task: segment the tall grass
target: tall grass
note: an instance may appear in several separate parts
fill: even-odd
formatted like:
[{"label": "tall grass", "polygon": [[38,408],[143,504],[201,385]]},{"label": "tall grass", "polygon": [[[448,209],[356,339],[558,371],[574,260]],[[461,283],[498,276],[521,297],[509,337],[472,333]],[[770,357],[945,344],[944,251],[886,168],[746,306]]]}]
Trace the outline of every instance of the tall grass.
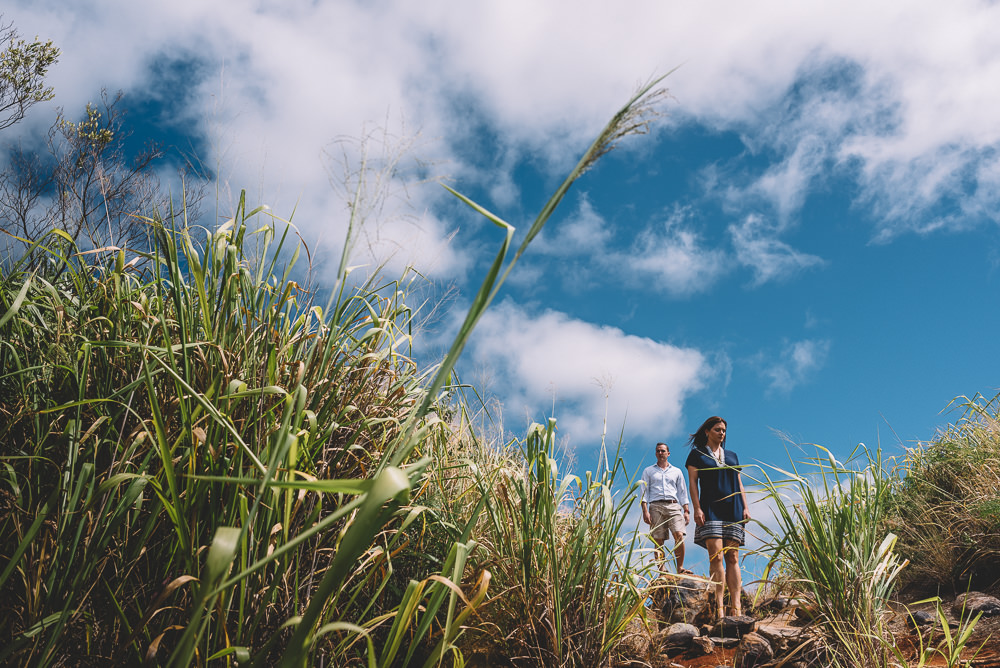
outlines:
[{"label": "tall grass", "polygon": [[916,591],[932,594],[995,586],[1000,570],[1000,453],[1000,423],[997,419],[1000,399],[998,395],[989,400],[979,397],[961,401],[962,416],[935,439],[907,450],[904,462],[905,473],[898,482],[886,520],[886,528],[900,536],[899,550],[912,561],[904,575],[902,584]]},{"label": "tall grass", "polygon": [[762,525],[771,537],[772,558],[766,570],[765,580],[776,568],[792,580],[793,586],[806,595],[803,605],[814,615],[831,640],[831,665],[855,668],[889,667],[897,658],[886,616],[889,601],[905,563],[894,550],[896,537],[883,531],[883,521],[891,500],[894,473],[887,467],[880,450],[862,452],[862,467],[853,468],[838,461],[829,451],[819,447],[819,455],[807,461],[810,470],[802,472],[794,464],[791,471],[776,469],[785,479],[774,480],[765,472],[762,483],[775,508],[776,529]]},{"label": "tall grass", "polygon": [[[776,571],[804,597],[803,603],[827,633],[831,666],[883,667],[907,664],[889,629],[889,602],[901,585],[923,592],[995,585],[1000,552],[1000,513],[996,512],[1000,472],[1000,430],[996,418],[998,396],[988,401],[979,397],[963,403],[964,417],[933,441],[908,450],[901,463],[884,460],[880,449],[855,451],[845,466],[822,447],[803,473],[794,464],[791,471],[776,470],[784,477],[775,481],[765,474],[762,483],[775,507],[776,528],[763,527],[771,534],[772,557],[765,578]],[[938,603],[938,621],[943,640],[935,646],[921,647],[916,658],[924,666],[930,659],[963,666],[965,647],[978,620],[968,621],[953,635]]]},{"label": "tall grass", "polygon": [[[923,668],[929,665],[943,665],[949,668],[957,668],[973,665],[972,661],[983,649],[989,637],[977,648],[968,648],[969,642],[977,625],[982,617],[982,611],[972,615],[959,615],[957,627],[953,632],[950,620],[946,616],[940,597],[934,597],[933,599],[917,602],[917,604],[931,602],[935,604],[936,627],[925,636],[922,632],[917,634],[916,668]],[[940,640],[934,644],[936,630],[940,630]]]},{"label": "tall grass", "polygon": [[[313,646],[346,659],[361,654],[353,643],[376,632],[385,614],[399,612],[374,579],[402,541],[400,530],[420,512],[403,508],[427,463],[411,462],[408,470],[378,465],[395,447],[422,394],[422,376],[403,352],[410,315],[393,284],[340,293],[329,314],[311,303],[290,277],[296,255],[276,274],[284,237],[272,247],[275,225],[254,225],[262,262],[255,267],[246,262],[252,213],[240,206],[236,218],[209,235],[200,250],[188,230],[174,231],[150,219],[159,241],[143,272],[129,271],[120,251],[111,263],[91,265],[52,246],[53,271],[10,271],[24,282],[5,310],[4,405],[12,409],[3,434],[5,479],[10,508],[3,521],[5,544],[17,546],[0,576],[0,585],[10,601],[11,639],[2,654],[37,665],[64,664],[75,652],[117,661],[160,658],[170,665],[188,665],[226,656],[254,656],[263,664],[281,654],[290,663],[302,662]],[[461,583],[467,543],[447,559],[442,577]],[[451,590],[431,580],[417,600],[436,613],[429,600]],[[295,630],[280,631],[290,618]]]},{"label": "tall grass", "polygon": [[604,666],[629,623],[642,609],[645,598],[629,575],[634,570],[635,544],[621,543],[622,524],[634,499],[635,483],[626,479],[623,490],[615,491],[627,477],[621,457],[615,457],[610,468],[587,473],[584,478],[560,474],[555,456],[555,419],[546,425],[532,424],[524,441],[517,444],[517,455],[488,468],[474,467],[474,480],[484,507],[485,525],[479,529],[497,593],[483,613],[487,623],[483,626],[489,645],[503,654],[490,656],[489,661],[531,666]]},{"label": "tall grass", "polygon": [[[292,277],[301,250],[290,225],[240,203],[232,219],[214,231],[188,227],[182,211],[146,218],[155,242],[147,255],[109,248],[80,253],[60,230],[31,245],[24,261],[5,265],[0,290],[0,580],[0,662],[40,666],[151,662],[166,665],[400,665],[464,664],[458,638],[488,597],[491,572],[481,565],[470,567],[478,549],[476,530],[492,489],[463,514],[448,517],[421,502],[433,480],[459,464],[447,456],[456,428],[440,418],[449,411],[439,403],[468,337],[517,261],[579,175],[624,134],[642,130],[657,80],[644,87],[611,121],[545,206],[512,255],[513,227],[468,199],[455,194],[504,230],[504,239],[454,343],[434,373],[421,371],[407,355],[412,317],[400,280],[349,287],[344,264],[325,307]],[[597,608],[617,567],[607,552],[590,573],[558,571],[579,584],[560,593],[560,603],[600,640],[571,640],[605,656],[624,612],[603,613]],[[580,514],[567,527],[599,523],[601,536],[616,522],[600,485],[581,487]],[[557,619],[555,657],[574,631]]]}]

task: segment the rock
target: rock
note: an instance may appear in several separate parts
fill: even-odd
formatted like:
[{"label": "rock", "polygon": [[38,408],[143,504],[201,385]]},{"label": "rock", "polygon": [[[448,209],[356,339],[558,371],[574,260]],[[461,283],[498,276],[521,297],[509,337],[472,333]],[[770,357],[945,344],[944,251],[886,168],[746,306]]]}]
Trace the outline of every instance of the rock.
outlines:
[{"label": "rock", "polygon": [[[759,623],[754,631],[772,642],[779,639],[788,640],[796,640],[801,638],[805,634],[805,629],[801,627],[793,627],[778,623],[774,624]],[[791,644],[798,644],[796,641]]]},{"label": "rock", "polygon": [[646,626],[641,619],[637,616],[630,621],[620,642],[617,651],[619,656],[636,657],[645,657],[649,655],[651,646],[651,638]]},{"label": "rock", "polygon": [[741,637],[739,645],[734,656],[734,668],[755,668],[765,664],[774,658],[774,653],[770,644],[763,636],[751,632]]},{"label": "rock", "polygon": [[987,617],[1000,615],[1000,599],[978,592],[967,592],[957,596],[952,607],[952,612],[956,618],[960,619],[965,618],[970,618],[981,613],[983,617]]},{"label": "rock", "polygon": [[711,654],[715,649],[715,643],[709,638],[702,636],[698,636],[691,639],[690,651],[691,656],[703,656]]},{"label": "rock", "polygon": [[731,638],[739,638],[753,631],[756,625],[754,618],[744,615],[738,616],[726,616],[721,618],[714,628],[710,635],[715,636]]},{"label": "rock", "polygon": [[[678,578],[665,577],[658,581],[662,583],[654,594],[654,602],[660,609],[660,619],[667,624],[676,623],[686,623],[696,625],[711,623],[715,617],[714,585],[701,580],[684,577]],[[745,609],[749,609],[751,598],[744,590],[740,595]]]},{"label": "rock", "polygon": [[708,591],[704,584],[688,578],[683,578],[678,581],[667,583],[664,589],[664,600],[661,610],[661,618],[668,623],[682,623],[693,624],[704,611],[708,609]]},{"label": "rock", "polygon": [[818,615],[815,609],[811,603],[807,603],[805,604],[800,604],[794,608],[794,614],[797,620],[803,623],[808,624],[817,621]]},{"label": "rock", "polygon": [[709,637],[716,646],[727,649],[737,646],[739,643],[739,639],[732,637]]},{"label": "rock", "polygon": [[920,610],[916,611],[913,611],[907,614],[907,620],[916,628],[927,626],[934,623],[936,620],[936,615],[928,611]]},{"label": "rock", "polygon": [[776,654],[784,654],[804,641],[807,635],[804,627],[793,627],[778,623],[768,624],[760,623],[757,627],[755,631],[766,639],[770,643]]},{"label": "rock", "polygon": [[771,598],[763,601],[755,608],[758,610],[774,612],[779,612],[789,607],[791,603],[791,599],[784,596],[775,596]]},{"label": "rock", "polygon": [[692,625],[685,623],[674,623],[665,631],[662,640],[665,645],[676,647],[681,646],[685,647],[691,644],[691,640],[699,636],[699,630]]}]

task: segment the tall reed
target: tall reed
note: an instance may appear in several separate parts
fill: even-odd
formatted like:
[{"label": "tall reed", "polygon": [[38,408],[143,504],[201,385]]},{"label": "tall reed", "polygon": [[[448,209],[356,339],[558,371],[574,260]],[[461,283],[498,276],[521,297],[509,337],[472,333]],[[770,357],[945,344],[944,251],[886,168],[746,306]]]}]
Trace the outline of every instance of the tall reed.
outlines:
[{"label": "tall reed", "polygon": [[[187,224],[184,209],[146,218],[154,241],[149,254],[104,247],[83,253],[59,230],[30,245],[23,261],[5,264],[0,289],[0,540],[5,549],[0,567],[0,661],[40,666],[149,662],[174,666],[217,664],[300,665],[321,661],[337,665],[463,665],[459,637],[489,593],[490,570],[467,571],[483,504],[445,524],[436,510],[418,503],[434,471],[454,465],[440,456],[454,429],[441,421],[437,408],[468,337],[517,261],[578,177],[623,135],[643,130],[657,80],[646,86],[617,113],[544,207],[512,255],[513,227],[470,200],[459,197],[504,230],[504,238],[449,352],[432,372],[422,372],[407,355],[412,315],[401,280],[349,286],[344,262],[325,308],[293,277],[301,249],[291,225],[241,201],[232,219],[216,230],[198,230]],[[576,582],[588,581],[578,615],[593,620],[614,561],[605,553],[597,574],[572,574]],[[603,495],[576,522],[614,524]],[[407,554],[433,549],[422,568],[396,573],[396,564],[416,564]],[[425,543],[416,527],[431,525],[447,538]],[[617,626],[612,625],[596,643],[605,651]],[[561,598],[574,610],[576,591]]]},{"label": "tall reed", "polygon": [[[448,604],[452,620],[460,618],[455,598],[473,542],[456,544],[444,555],[440,579],[417,582],[400,599],[381,596],[380,576],[403,541],[401,531],[423,511],[405,506],[427,462],[409,461],[407,470],[379,465],[398,446],[402,427],[421,399],[423,377],[404,353],[410,314],[395,283],[342,292],[326,313],[290,278],[297,252],[277,274],[285,236],[272,245],[277,225],[249,224],[261,211],[247,212],[241,205],[234,220],[208,235],[200,250],[188,229],[175,230],[149,220],[159,240],[142,271],[131,271],[119,250],[110,262],[91,265],[52,248],[53,270],[13,268],[23,284],[5,305],[4,405],[12,410],[2,440],[14,449],[3,452],[11,508],[2,521],[6,543],[18,546],[0,574],[0,586],[11,598],[12,640],[1,653],[39,666],[71,662],[69,648],[88,645],[86,653],[116,661],[150,658],[179,666],[241,656],[265,664],[283,655],[288,663],[302,663],[313,650],[346,660],[372,654],[370,636],[381,633],[380,665],[391,665],[410,633]],[[450,630],[431,642],[430,653],[444,654],[460,627],[446,623]],[[250,240],[259,240],[256,267],[248,261]],[[433,425],[426,423],[420,432],[433,438]]]},{"label": "tall reed", "polygon": [[776,569],[780,569],[807,598],[803,604],[814,613],[831,640],[831,665],[856,668],[888,668],[896,658],[886,619],[889,600],[905,562],[894,551],[896,536],[883,533],[882,522],[891,499],[893,474],[887,467],[880,450],[863,450],[861,468],[852,468],[839,462],[827,449],[817,446],[819,455],[807,461],[811,470],[804,474],[793,464],[791,471],[775,470],[785,478],[773,481],[765,471],[761,482],[775,509],[776,528],[761,524],[770,535],[773,554],[765,572],[765,579]]},{"label": "tall reed", "polygon": [[493,646],[502,648],[511,664],[531,666],[604,666],[630,620],[640,613],[645,599],[629,576],[637,566],[633,561],[637,545],[621,542],[622,524],[634,499],[635,483],[627,480],[622,459],[616,455],[610,468],[587,473],[584,478],[560,474],[555,456],[555,419],[551,419],[545,427],[534,423],[529,429],[526,439],[518,444],[518,455],[489,468],[477,467],[472,471],[485,509],[486,526],[480,529],[486,559],[499,593],[483,611]]}]

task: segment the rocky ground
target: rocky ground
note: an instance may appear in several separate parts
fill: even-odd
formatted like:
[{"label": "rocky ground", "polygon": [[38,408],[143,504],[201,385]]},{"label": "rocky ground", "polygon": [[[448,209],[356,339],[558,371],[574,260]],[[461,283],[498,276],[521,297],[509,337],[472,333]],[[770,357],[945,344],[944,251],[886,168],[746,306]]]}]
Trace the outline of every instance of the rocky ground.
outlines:
[{"label": "rocky ground", "polygon": [[[712,620],[705,582],[685,577],[654,591],[648,631],[640,622],[634,626],[628,640],[628,650],[621,655],[618,666],[651,666],[657,668],[750,668],[767,666],[789,668],[825,667],[828,663],[823,654],[824,637],[806,612],[809,606],[780,596],[760,602],[756,608],[744,605],[749,615]],[[1000,668],[1000,600],[990,593],[975,592],[942,599],[941,608],[953,635],[958,632],[962,614],[983,612],[961,656],[972,661],[971,666],[979,668]],[[941,630],[935,602],[918,602],[895,602],[890,624],[897,645],[910,660],[907,668],[917,666],[920,647],[941,647],[946,653],[949,644]],[[935,654],[923,666],[949,666],[943,655]]]}]

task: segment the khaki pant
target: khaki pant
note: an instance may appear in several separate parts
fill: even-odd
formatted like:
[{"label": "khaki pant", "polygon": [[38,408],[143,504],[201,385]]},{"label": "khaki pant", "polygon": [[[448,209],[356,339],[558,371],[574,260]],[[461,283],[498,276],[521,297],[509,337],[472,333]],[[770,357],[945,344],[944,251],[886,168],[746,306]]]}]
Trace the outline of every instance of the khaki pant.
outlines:
[{"label": "khaki pant", "polygon": [[677,502],[669,503],[658,501],[649,503],[649,510],[651,522],[650,536],[659,543],[664,542],[675,533],[679,533],[683,536],[686,532],[682,506]]}]

